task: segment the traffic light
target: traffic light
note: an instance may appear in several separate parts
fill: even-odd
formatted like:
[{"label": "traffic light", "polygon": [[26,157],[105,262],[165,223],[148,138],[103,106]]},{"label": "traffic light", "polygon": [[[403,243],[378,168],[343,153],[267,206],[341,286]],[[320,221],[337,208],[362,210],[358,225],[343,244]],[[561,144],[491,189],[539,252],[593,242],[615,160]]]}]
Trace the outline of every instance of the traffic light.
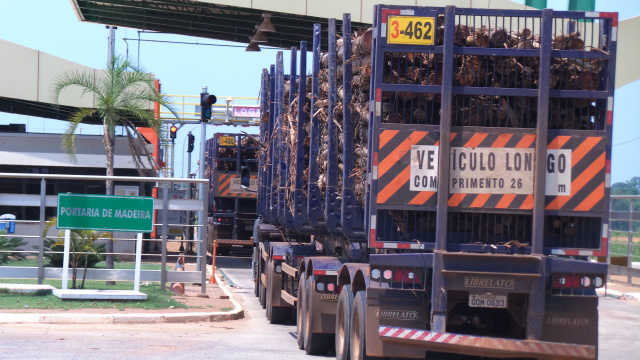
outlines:
[{"label": "traffic light", "polygon": [[191,153],[194,149],[194,143],[195,139],[194,135],[189,132],[188,135],[188,143],[187,152]]},{"label": "traffic light", "polygon": [[171,125],[170,129],[170,137],[171,139],[175,139],[178,128],[176,125]]},{"label": "traffic light", "polygon": [[212,112],[212,108],[211,106],[216,103],[217,99],[215,95],[210,94],[206,93],[201,93],[201,104],[200,102],[201,110],[201,121],[203,122],[207,122],[210,118],[211,120]]}]

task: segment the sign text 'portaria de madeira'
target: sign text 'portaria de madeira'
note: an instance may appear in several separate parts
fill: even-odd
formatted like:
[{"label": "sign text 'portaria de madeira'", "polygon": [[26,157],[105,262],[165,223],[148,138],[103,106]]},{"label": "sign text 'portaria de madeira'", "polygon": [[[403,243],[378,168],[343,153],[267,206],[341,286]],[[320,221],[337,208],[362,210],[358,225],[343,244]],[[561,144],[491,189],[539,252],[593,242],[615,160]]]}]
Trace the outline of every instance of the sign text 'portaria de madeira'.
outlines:
[{"label": "sign text 'portaria de madeira'", "polygon": [[93,230],[134,232],[150,233],[153,229],[153,209],[154,199],[150,197],[99,195],[69,194],[58,194],[57,228],[62,229]]}]

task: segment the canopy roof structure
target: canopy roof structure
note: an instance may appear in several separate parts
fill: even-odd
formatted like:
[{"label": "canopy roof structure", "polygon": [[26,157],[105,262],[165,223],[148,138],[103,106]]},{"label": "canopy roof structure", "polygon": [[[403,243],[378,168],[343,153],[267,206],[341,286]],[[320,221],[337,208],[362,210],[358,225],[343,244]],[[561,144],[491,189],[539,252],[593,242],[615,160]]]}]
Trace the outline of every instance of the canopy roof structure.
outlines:
[{"label": "canopy roof structure", "polygon": [[[282,0],[262,1],[216,1],[172,0],[114,0],[110,1],[88,0],[71,0],[77,16],[82,21],[183,35],[250,44],[250,40],[256,33],[256,27],[264,22],[265,13],[277,31],[265,33],[268,41],[262,45],[284,48],[298,47],[302,40],[312,43],[312,31],[314,23],[326,24],[328,16],[338,18],[337,25],[341,26],[342,13],[353,9],[338,6],[332,7],[328,12],[328,4],[324,2],[299,0],[293,1]],[[361,16],[352,17],[352,28],[369,27],[371,22],[361,22]],[[328,36],[326,26],[322,37]],[[310,8],[314,3],[317,10]],[[251,4],[260,4],[258,8]],[[326,10],[320,12],[320,6]],[[353,1],[360,6],[360,1]],[[300,9],[300,4],[306,5]],[[329,0],[329,3],[338,2]],[[310,13],[317,14],[311,17]]]},{"label": "canopy roof structure", "polygon": [[[313,23],[326,24],[328,18],[336,18],[339,30],[343,13],[351,13],[352,29],[369,28],[373,17],[373,7],[379,0],[160,0],[70,0],[79,20],[101,24],[236,42],[249,44],[255,35],[266,36],[266,41],[258,44],[286,49],[297,46],[304,40],[311,44]],[[59,59],[0,40],[0,49],[11,56],[0,59],[0,75],[13,79],[0,88],[0,111],[56,119],[65,119],[79,107],[91,106],[93,99],[85,99],[78,103],[78,94],[69,94],[69,101],[62,100],[59,108],[48,103],[50,96],[44,92],[52,78],[61,69],[78,68],[83,66]],[[635,34],[640,31],[640,17],[620,21],[618,30],[619,42],[616,76],[616,89],[640,78],[640,68],[636,64],[640,51],[640,47],[633,46]],[[460,7],[514,9],[531,9],[524,5],[507,0],[395,0],[389,2],[423,6],[444,6],[450,3]],[[326,50],[327,26],[322,26],[322,50]],[[266,23],[270,22],[276,31],[257,30]],[[14,73],[16,66],[28,68],[26,72]],[[23,84],[19,92],[9,84]],[[90,122],[100,123],[100,119],[96,118]]]},{"label": "canopy roof structure", "polygon": [[[343,12],[351,14],[352,29],[371,27],[374,4],[382,2],[378,0],[186,0],[70,0],[80,21],[92,22],[108,25],[129,27],[138,29],[251,44],[251,49],[258,50],[258,44],[287,49],[298,46],[302,40],[312,43],[312,29],[314,23],[326,24],[328,18],[335,18],[340,29]],[[640,78],[640,68],[634,64],[640,53],[640,47],[625,46],[640,28],[640,16],[619,22],[619,37],[618,62],[616,78],[616,89]],[[395,0],[388,3],[424,6],[443,6],[450,4],[462,7],[505,9],[534,9],[525,5],[508,0]],[[275,26],[275,31],[260,31],[261,43],[251,43],[251,38],[257,34],[257,26],[262,25],[266,18]],[[327,26],[322,26],[322,39],[327,39]],[[321,45],[326,52],[326,41],[321,41]]]}]

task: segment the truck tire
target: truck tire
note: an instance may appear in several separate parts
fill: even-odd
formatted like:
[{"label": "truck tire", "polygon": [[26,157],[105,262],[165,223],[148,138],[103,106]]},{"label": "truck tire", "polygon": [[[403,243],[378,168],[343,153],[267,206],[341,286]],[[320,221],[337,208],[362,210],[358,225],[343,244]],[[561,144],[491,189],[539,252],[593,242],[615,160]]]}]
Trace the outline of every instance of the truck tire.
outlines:
[{"label": "truck tire", "polygon": [[366,302],[366,298],[365,291],[359,291],[355,294],[352,307],[352,311],[350,321],[350,334],[349,338],[350,342],[350,351],[352,360],[368,360],[372,359],[366,355],[366,349],[365,324],[366,312],[365,308]]},{"label": "truck tire", "polygon": [[258,289],[259,295],[259,302],[263,310],[264,309],[266,308],[266,289],[261,279],[262,279],[262,275],[264,271],[262,264],[262,260],[259,260],[258,275],[258,280],[257,278],[258,283],[259,291]]},{"label": "truck tire", "polygon": [[350,320],[353,304],[354,297],[350,285],[344,285],[341,290],[338,302],[337,308],[335,338],[335,351],[337,360],[349,360],[350,331],[349,329],[350,325]]},{"label": "truck tire", "polygon": [[260,286],[259,288],[260,280],[260,273],[258,268],[259,260],[260,262],[259,255],[259,247],[255,246],[254,245],[252,259],[253,259],[252,264],[252,271],[254,274],[254,295],[259,298],[260,290]]},{"label": "truck tire", "polygon": [[272,280],[271,274],[272,268],[272,263],[269,259],[266,264],[266,268],[265,272],[266,276],[266,287],[265,306],[266,312],[265,312],[267,320],[270,322],[271,318],[271,302]]},{"label": "truck tire", "polygon": [[281,289],[275,289],[273,285],[273,277],[275,276],[275,272],[274,265],[273,261],[269,261],[267,268],[267,277],[268,281],[267,292],[267,299],[266,304],[267,318],[270,324],[282,324],[286,321],[287,317],[287,313],[288,308],[284,307],[274,306],[272,300],[275,292],[277,291],[278,296]]},{"label": "truck tire", "polygon": [[315,285],[313,279],[309,278],[306,282],[306,291],[305,298],[306,308],[305,317],[304,344],[305,352],[309,355],[320,355],[325,354],[333,348],[334,334],[314,333],[312,332],[313,326],[313,309]]},{"label": "truck tire", "polygon": [[228,256],[230,255],[231,247],[222,247],[218,246],[217,249],[217,255],[224,256]]},{"label": "truck tire", "polygon": [[298,287],[297,312],[297,319],[296,323],[297,327],[297,343],[300,350],[304,350],[305,329],[306,327],[305,321],[306,319],[306,279],[305,274],[300,274],[299,282]]}]

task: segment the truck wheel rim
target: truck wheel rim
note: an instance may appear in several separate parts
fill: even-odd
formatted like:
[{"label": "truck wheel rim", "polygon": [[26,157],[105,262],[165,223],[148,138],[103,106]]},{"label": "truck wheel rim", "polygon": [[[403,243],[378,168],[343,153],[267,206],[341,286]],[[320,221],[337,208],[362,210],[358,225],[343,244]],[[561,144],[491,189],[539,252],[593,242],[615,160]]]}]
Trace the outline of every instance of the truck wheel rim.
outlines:
[{"label": "truck wheel rim", "polygon": [[344,307],[340,307],[339,318],[339,325],[338,350],[339,348],[341,352],[344,352],[345,346],[345,314]]},{"label": "truck wheel rim", "polygon": [[360,348],[360,330],[359,328],[360,318],[359,314],[356,310],[354,313],[354,321],[352,325],[353,327],[352,331],[353,337],[351,340],[352,347],[353,359],[361,359]]}]

